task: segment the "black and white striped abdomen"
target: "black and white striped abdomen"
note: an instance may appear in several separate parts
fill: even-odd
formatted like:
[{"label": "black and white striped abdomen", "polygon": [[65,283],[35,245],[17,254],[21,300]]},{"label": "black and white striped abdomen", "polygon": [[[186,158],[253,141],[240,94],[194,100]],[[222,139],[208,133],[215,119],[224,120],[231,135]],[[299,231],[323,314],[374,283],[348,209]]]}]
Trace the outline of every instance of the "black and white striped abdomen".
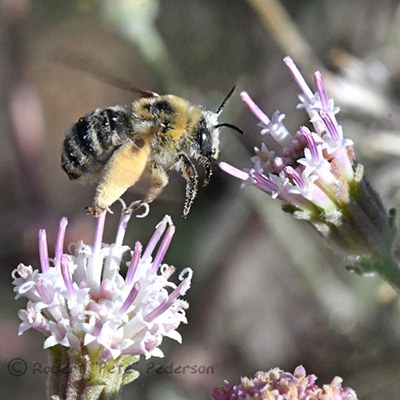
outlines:
[{"label": "black and white striped abdomen", "polygon": [[130,106],[116,106],[105,109],[98,109],[82,117],[68,130],[64,141],[61,159],[62,167],[70,179],[77,179],[87,174],[91,174],[100,171],[115,149],[128,140],[132,136],[131,121],[131,110]]}]

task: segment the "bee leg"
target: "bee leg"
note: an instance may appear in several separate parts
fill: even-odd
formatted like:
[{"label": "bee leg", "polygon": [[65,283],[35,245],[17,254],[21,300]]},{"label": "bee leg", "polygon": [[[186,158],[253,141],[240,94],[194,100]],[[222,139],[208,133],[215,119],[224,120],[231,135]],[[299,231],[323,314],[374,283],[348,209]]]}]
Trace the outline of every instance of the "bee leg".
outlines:
[{"label": "bee leg", "polygon": [[132,212],[134,212],[145,204],[151,203],[154,199],[158,197],[168,183],[168,176],[165,170],[160,166],[153,164],[150,170],[151,176],[151,181],[149,189],[146,195],[136,204],[131,207]]},{"label": "bee leg", "polygon": [[110,206],[132,186],[139,180],[147,164],[148,154],[148,145],[138,149],[134,144],[127,142],[116,149],[104,167],[95,190],[93,203],[88,210],[89,214],[96,216],[100,215],[102,211]]},{"label": "bee leg", "polygon": [[104,208],[92,206],[93,207],[85,207],[86,213],[96,218],[100,216],[106,209]]},{"label": "bee leg", "polygon": [[142,203],[151,203],[154,199],[158,197],[168,183],[169,179],[165,169],[160,166],[153,164],[150,171],[151,173],[151,182],[150,187],[146,195],[142,200]]},{"label": "bee leg", "polygon": [[211,176],[212,176],[212,168],[211,159],[207,157],[205,157],[202,161],[203,166],[204,164],[205,170],[205,175],[203,185],[203,187],[207,186],[209,184]]},{"label": "bee leg", "polygon": [[192,162],[188,157],[184,155],[180,155],[179,158],[180,159],[182,175],[186,181],[186,196],[183,213],[183,217],[186,218],[189,212],[194,199],[197,193],[198,180],[197,179],[198,175],[196,170]]}]

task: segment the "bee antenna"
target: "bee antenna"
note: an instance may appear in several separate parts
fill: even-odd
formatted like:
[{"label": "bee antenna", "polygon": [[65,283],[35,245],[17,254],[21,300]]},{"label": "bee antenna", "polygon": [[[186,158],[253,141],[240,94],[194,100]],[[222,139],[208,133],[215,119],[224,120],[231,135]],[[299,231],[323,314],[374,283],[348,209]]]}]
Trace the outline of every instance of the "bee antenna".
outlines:
[{"label": "bee antenna", "polygon": [[221,123],[216,125],[215,124],[214,128],[225,127],[231,128],[232,129],[236,131],[241,134],[244,134],[243,130],[240,128],[232,124],[228,123]]},{"label": "bee antenna", "polygon": [[236,85],[233,86],[233,87],[225,98],[221,104],[218,108],[216,112],[217,115],[220,115],[223,109],[229,101],[233,94],[236,88]]}]

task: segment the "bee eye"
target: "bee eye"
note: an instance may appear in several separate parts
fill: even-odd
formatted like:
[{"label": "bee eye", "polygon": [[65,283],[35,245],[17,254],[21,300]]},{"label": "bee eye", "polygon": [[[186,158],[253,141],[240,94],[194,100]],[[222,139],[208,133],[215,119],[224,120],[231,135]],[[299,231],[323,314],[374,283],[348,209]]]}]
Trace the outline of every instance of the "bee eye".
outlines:
[{"label": "bee eye", "polygon": [[212,140],[209,132],[207,128],[203,127],[202,126],[198,132],[198,140],[200,148],[201,153],[205,156],[211,156],[213,151],[212,146]]}]

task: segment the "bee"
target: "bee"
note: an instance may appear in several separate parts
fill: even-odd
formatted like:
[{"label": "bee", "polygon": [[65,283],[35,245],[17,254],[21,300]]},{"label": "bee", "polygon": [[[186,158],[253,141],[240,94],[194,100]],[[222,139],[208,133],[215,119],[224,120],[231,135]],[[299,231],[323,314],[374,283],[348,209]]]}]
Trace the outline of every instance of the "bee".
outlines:
[{"label": "bee", "polygon": [[198,174],[193,161],[197,162],[205,168],[204,187],[209,183],[212,172],[212,162],[218,158],[219,148],[219,128],[225,126],[242,133],[238,127],[228,123],[218,123],[218,117],[233,94],[234,86],[215,113],[175,95],[159,95],[154,92],[134,88],[129,89],[139,94],[139,98],[128,105],[117,105],[102,109],[97,109],[83,116],[67,131],[63,144],[61,160],[62,168],[71,180],[87,180],[97,182],[92,206],[87,207],[88,214],[97,217],[140,180],[142,174],[146,171],[150,172],[150,183],[147,191],[134,207],[135,210],[141,206],[150,203],[157,198],[168,183],[168,171],[175,170],[180,171],[186,183],[183,217],[187,217],[198,190]]}]

